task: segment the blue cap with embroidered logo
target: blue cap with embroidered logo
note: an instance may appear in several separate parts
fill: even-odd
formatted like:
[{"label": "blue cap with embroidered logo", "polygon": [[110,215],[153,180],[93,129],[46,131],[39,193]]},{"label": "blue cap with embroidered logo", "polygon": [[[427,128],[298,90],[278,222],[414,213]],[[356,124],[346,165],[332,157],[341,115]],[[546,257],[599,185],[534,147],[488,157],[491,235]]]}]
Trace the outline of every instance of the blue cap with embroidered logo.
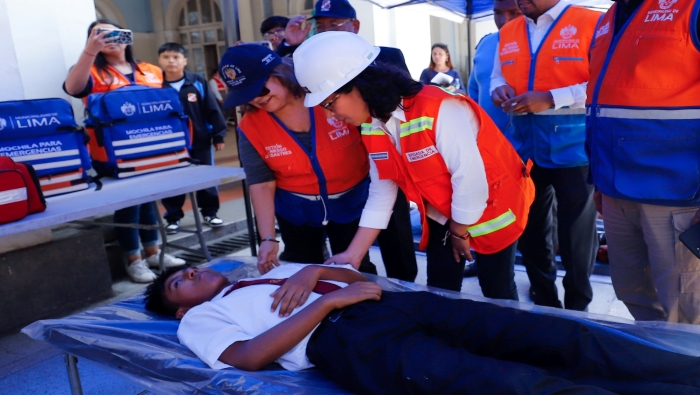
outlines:
[{"label": "blue cap with embroidered logo", "polygon": [[227,86],[229,93],[223,104],[225,108],[232,108],[250,102],[260,94],[272,70],[282,62],[280,56],[266,46],[254,44],[245,44],[237,46],[230,47],[221,58],[218,69],[219,74]]},{"label": "blue cap with embroidered logo", "polygon": [[309,19],[324,18],[343,18],[356,19],[356,11],[348,1],[349,0],[318,0],[315,5],[313,16]]}]

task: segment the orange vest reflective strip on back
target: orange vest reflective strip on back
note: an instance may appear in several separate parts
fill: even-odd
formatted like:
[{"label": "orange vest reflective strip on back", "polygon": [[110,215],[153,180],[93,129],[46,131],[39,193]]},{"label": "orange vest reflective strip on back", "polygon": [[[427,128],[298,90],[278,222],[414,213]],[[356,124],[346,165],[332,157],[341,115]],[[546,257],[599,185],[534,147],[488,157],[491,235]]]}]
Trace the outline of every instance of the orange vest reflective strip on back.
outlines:
[{"label": "orange vest reflective strip on back", "polygon": [[369,171],[369,162],[366,149],[362,143],[360,135],[355,128],[334,118],[326,118],[324,111],[321,107],[317,106],[309,110],[312,116],[312,123],[315,142],[315,150],[312,154],[317,158],[320,168],[316,168],[304,149],[291,134],[270,113],[260,110],[245,114],[240,123],[239,128],[274,173],[277,187],[290,192],[308,195],[323,195],[322,187],[330,195],[347,191],[366,179]]},{"label": "orange vest reflective strip on back", "polygon": [[517,96],[528,91],[546,91],[589,81],[589,59],[588,54],[598,20],[602,13],[575,6],[567,6],[544,37],[538,49],[533,54],[530,44],[530,38],[525,17],[521,16],[507,23],[499,32],[499,54],[502,73],[506,81],[515,91]]},{"label": "orange vest reflective strip on back", "polygon": [[362,129],[363,140],[377,168],[380,179],[387,179],[397,183],[410,200],[417,204],[422,217],[423,233],[419,249],[426,249],[428,229],[425,203],[430,204],[447,218],[451,218],[452,185],[451,176],[443,158],[436,147],[435,125],[439,122],[438,115],[442,101],[449,98],[457,98],[474,111],[480,126],[477,143],[485,168],[489,192],[486,207],[480,219],[468,227],[471,245],[478,253],[490,254],[500,251],[517,240],[524,230],[527,221],[530,205],[534,199],[534,185],[529,177],[528,169],[512,146],[482,109],[470,99],[460,94],[454,94],[432,86],[426,86],[413,98],[404,99],[406,121],[400,125],[400,141],[402,154],[398,153],[389,136],[382,130],[373,129],[372,124],[363,124]]},{"label": "orange vest reflective strip on back", "polygon": [[[104,93],[125,86],[133,84],[161,88],[163,83],[163,71],[158,67],[148,63],[142,62],[137,64],[138,68],[134,70],[134,84],[129,80],[120,72],[110,65],[106,66],[111,75],[101,71],[94,65],[91,68],[90,74],[92,79],[92,91],[89,93]],[[87,96],[83,100],[87,106]]]},{"label": "orange vest reflective strip on back", "polygon": [[693,0],[680,0],[676,1],[646,1],[640,4],[635,14],[631,17],[611,52],[615,22],[615,5],[606,13],[596,33],[594,45],[591,51],[591,80],[587,88],[587,103],[591,104],[595,97],[596,104],[642,107],[698,107],[700,100],[700,42],[692,42],[696,23],[693,13],[698,14],[698,3]]}]

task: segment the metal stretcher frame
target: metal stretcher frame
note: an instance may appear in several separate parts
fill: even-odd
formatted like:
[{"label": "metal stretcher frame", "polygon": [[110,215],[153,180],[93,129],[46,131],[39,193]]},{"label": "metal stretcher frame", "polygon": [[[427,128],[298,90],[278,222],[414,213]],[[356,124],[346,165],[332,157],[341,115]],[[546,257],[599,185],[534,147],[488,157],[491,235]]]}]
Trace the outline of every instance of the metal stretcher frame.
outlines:
[{"label": "metal stretcher frame", "polygon": [[[140,229],[158,229],[164,246],[195,252],[189,248],[168,242],[163,219],[157,214],[159,225],[120,224],[86,221],[85,219],[136,205],[154,203],[157,211],[157,201],[164,198],[185,194],[189,194],[195,219],[195,230],[181,229],[181,231],[197,234],[202,252],[208,260],[212,259],[206,246],[195,191],[237,181],[243,181],[246,192],[245,207],[249,237],[249,242],[253,255],[256,250],[251,210],[245,183],[245,174],[243,169],[234,167],[198,165],[158,172],[125,179],[103,179],[101,189],[96,190],[94,186],[89,189],[76,192],[47,198],[47,208],[44,212],[32,214],[21,220],[0,226],[0,237],[63,224],[85,224],[112,227],[124,227]],[[164,247],[160,256],[160,269],[163,269]]]},{"label": "metal stretcher frame", "polygon": [[[246,372],[235,369],[214,370],[209,368],[177,340],[176,334],[178,322],[174,318],[160,317],[143,309],[142,295],[125,300],[61,319],[36,321],[21,331],[34,339],[45,341],[66,352],[65,360],[72,393],[77,395],[82,393],[76,357],[87,358],[147,388],[150,392],[168,394],[211,394],[226,393],[249,394],[348,394],[314,369],[291,373],[274,364],[260,372]],[[700,356],[700,328],[690,325],[659,322],[635,322],[621,318],[543,307],[512,301],[490,300],[483,297],[436,289],[402,281],[367,275],[369,279],[381,285],[385,291],[428,291],[452,298],[462,298],[488,302],[517,309],[561,316],[584,322],[593,322],[651,345],[687,355]],[[255,257],[235,257],[213,260],[209,265],[233,280],[258,276]]]}]

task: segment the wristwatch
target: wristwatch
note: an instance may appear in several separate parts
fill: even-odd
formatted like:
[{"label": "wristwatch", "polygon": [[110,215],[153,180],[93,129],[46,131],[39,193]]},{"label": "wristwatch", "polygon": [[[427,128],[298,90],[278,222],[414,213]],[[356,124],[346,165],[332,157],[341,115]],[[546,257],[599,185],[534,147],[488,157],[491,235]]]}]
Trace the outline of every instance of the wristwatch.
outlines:
[{"label": "wristwatch", "polygon": [[277,243],[279,243],[279,240],[278,240],[272,236],[269,236],[261,240],[260,244],[262,244],[262,242],[269,241]]}]

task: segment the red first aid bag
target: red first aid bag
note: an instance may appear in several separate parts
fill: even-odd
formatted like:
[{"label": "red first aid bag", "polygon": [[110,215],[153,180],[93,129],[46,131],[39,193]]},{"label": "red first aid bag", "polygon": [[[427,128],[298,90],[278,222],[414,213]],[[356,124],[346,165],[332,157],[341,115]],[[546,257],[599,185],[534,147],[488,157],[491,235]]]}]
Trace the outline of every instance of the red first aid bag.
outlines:
[{"label": "red first aid bag", "polygon": [[0,224],[20,220],[30,213],[41,212],[46,209],[46,204],[37,175],[31,165],[14,162],[11,158],[4,156],[0,156]]}]

